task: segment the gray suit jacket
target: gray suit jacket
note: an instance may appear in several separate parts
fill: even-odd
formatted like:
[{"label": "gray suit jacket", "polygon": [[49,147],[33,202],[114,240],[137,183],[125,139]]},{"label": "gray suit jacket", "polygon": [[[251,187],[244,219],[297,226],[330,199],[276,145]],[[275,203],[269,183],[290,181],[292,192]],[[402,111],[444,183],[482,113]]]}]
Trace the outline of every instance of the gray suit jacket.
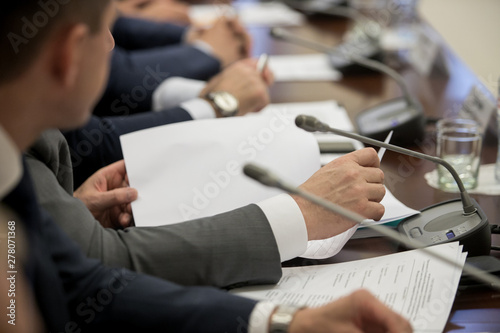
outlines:
[{"label": "gray suit jacket", "polygon": [[281,275],[280,257],[271,228],[264,214],[257,205],[251,205],[212,217],[161,227],[132,227],[122,230],[103,228],[81,201],[73,197],[72,171],[70,156],[66,141],[59,131],[47,131],[26,154],[28,167],[33,177],[38,198],[42,206],[52,215],[55,220],[83,249],[88,256],[100,259],[107,265],[123,267],[164,278],[185,285],[211,285],[219,287],[230,287],[251,284],[274,283],[278,281]]}]

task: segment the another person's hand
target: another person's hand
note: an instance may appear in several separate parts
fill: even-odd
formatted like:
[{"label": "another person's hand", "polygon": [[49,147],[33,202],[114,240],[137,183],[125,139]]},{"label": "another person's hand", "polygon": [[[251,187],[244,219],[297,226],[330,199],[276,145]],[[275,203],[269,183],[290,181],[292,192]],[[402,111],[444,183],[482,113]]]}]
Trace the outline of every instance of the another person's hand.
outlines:
[{"label": "another person's hand", "polygon": [[214,56],[218,58],[223,68],[233,63],[238,60],[250,57],[251,47],[251,39],[249,35],[237,18],[220,17],[210,28],[202,28],[192,27],[188,32],[186,42],[192,43],[198,40],[208,44],[212,49]]},{"label": "another person's hand", "polygon": [[128,16],[136,17],[161,22],[169,22],[185,24],[190,24],[191,22],[189,15],[189,5],[185,4],[185,3],[173,0],[124,0],[120,1],[117,1],[117,6],[121,13]]},{"label": "another person's hand", "polygon": [[[385,195],[384,178],[383,171],[379,168],[380,162],[376,151],[371,148],[365,148],[345,155],[334,160],[320,169],[304,183],[300,187],[304,190],[316,195],[370,219],[379,220],[386,210],[380,202]],[[341,233],[354,226],[354,222],[339,216],[300,197],[293,195],[305,219],[309,240],[328,238]]]},{"label": "another person's hand", "polygon": [[290,333],[308,332],[315,333],[338,332],[362,332],[385,333],[409,333],[413,332],[410,323],[404,318],[390,309],[366,290],[359,290],[345,297],[321,307],[315,308],[308,308],[297,311],[293,318],[289,328]]},{"label": "another person's hand", "polygon": [[252,59],[246,59],[237,62],[227,68],[219,74],[210,80],[200,94],[201,97],[206,96],[209,92],[224,91],[231,93],[239,101],[239,110],[237,115],[241,116],[247,113],[259,111],[269,103],[270,99],[268,90],[268,86],[273,83],[273,76],[270,70],[266,68],[263,73],[259,73],[256,68],[256,60]]},{"label": "another person's hand", "polygon": [[128,181],[124,161],[121,160],[99,170],[90,177],[74,192],[74,196],[84,202],[93,215],[104,227],[117,228],[124,228],[132,225],[132,213],[130,203],[137,199],[137,190],[128,187]]}]

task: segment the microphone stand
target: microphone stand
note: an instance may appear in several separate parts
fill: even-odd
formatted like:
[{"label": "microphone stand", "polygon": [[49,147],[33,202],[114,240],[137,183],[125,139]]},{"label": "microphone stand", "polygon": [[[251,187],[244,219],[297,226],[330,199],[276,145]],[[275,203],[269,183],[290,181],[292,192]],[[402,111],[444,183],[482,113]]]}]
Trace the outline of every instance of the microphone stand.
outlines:
[{"label": "microphone stand", "polygon": [[[459,240],[466,250],[473,256],[489,254],[491,246],[491,233],[487,217],[479,206],[469,195],[455,169],[446,161],[440,158],[424,154],[352,133],[333,128],[312,116],[300,115],[294,120],[297,126],[309,132],[321,131],[334,133],[338,135],[350,138],[375,146],[380,147],[406,155],[430,161],[443,166],[451,173],[460,191],[460,203],[456,200],[444,202],[424,209],[419,215],[406,218],[399,223],[398,228],[400,232],[406,234],[408,238],[419,238],[430,244],[440,243],[454,239]],[[462,209],[460,210],[459,203]]]},{"label": "microphone stand", "polygon": [[469,215],[474,214],[477,210],[463,184],[456,170],[446,161],[440,158],[428,155],[397,146],[349,132],[334,128],[331,127],[312,116],[304,115],[300,115],[296,117],[295,122],[298,127],[310,132],[320,131],[321,132],[330,132],[342,136],[354,139],[355,140],[378,147],[380,147],[406,155],[430,161],[441,165],[447,169],[452,175],[459,188],[461,198],[463,203],[465,215]]},{"label": "microphone stand", "polygon": [[[394,134],[393,142],[399,142],[400,144],[413,143],[413,140],[423,138],[425,121],[421,105],[411,95],[407,85],[405,84],[404,79],[398,72],[379,61],[373,60],[367,57],[357,55],[355,51],[341,47],[333,54],[334,50],[329,46],[291,34],[282,28],[273,28],[270,33],[272,37],[306,47],[328,55],[330,60],[334,62],[342,58],[351,62],[384,74],[394,79],[402,91],[403,97],[388,101],[364,111],[358,116],[358,126],[361,132],[366,132],[366,134],[376,138],[385,137],[390,130],[389,128],[379,133],[375,132],[372,133],[372,129],[369,125],[376,121],[377,114],[383,117],[388,114],[392,114],[391,118],[397,118],[394,114],[397,110],[405,118],[404,123],[399,123],[399,119],[396,120],[400,127]],[[362,114],[368,115],[362,119],[359,116]]]},{"label": "microphone stand", "polygon": [[[444,256],[428,247],[424,244],[418,241],[404,237],[399,233],[385,226],[367,223],[364,223],[364,217],[326,200],[287,183],[268,171],[254,164],[250,163],[244,166],[243,171],[247,176],[259,182],[264,185],[280,189],[288,193],[297,195],[306,199],[328,210],[351,220],[358,224],[371,228],[376,231],[392,240],[400,243],[410,249],[418,249],[433,257],[454,267],[459,267],[454,260]],[[462,271],[479,281],[500,291],[500,279],[469,264],[465,263]]]}]

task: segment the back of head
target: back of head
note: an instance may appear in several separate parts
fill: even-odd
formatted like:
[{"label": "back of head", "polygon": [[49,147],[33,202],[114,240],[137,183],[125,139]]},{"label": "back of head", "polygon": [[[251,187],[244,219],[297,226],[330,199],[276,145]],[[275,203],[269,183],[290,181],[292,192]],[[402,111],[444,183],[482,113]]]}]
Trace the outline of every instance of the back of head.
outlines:
[{"label": "back of head", "polygon": [[87,25],[92,33],[99,30],[104,12],[111,0],[2,0],[0,4],[0,85],[6,83],[22,73],[24,69],[30,65],[37,55],[46,40],[56,28],[63,29],[82,22]]}]

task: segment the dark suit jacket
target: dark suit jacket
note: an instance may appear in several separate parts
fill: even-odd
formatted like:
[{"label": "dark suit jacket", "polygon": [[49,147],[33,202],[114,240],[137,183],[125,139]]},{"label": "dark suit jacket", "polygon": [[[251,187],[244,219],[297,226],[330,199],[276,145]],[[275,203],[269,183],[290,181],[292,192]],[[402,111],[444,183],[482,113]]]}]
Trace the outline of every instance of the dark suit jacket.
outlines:
[{"label": "dark suit jacket", "polygon": [[49,131],[44,133],[41,139],[30,149],[27,160],[29,169],[33,175],[37,195],[43,207],[53,216],[55,220],[83,249],[88,256],[103,260],[107,264],[123,267],[165,278],[184,285],[210,285],[222,287],[251,284],[276,283],[281,276],[281,264],[276,242],[270,226],[264,214],[258,206],[252,205],[216,216],[162,227],[134,227],[123,230],[105,229],[96,221],[82,202],[72,196],[72,171],[67,144],[59,131]]},{"label": "dark suit jacket", "polygon": [[24,221],[29,243],[29,256],[26,264],[25,271],[48,331],[53,332],[77,331],[76,326],[86,332],[235,332],[239,332],[243,329],[256,302],[238,297],[213,289],[204,287],[188,288],[179,286],[163,280],[131,272],[124,269],[114,269],[103,266],[97,260],[87,259],[75,243],[68,238],[39,206],[33,192],[29,175],[26,171],[21,182],[2,202],[19,215],[11,218],[21,224],[19,218]]},{"label": "dark suit jacket", "polygon": [[190,45],[184,44],[179,44],[185,29],[180,27],[169,24],[152,22],[138,19],[122,18],[117,21],[113,32],[116,42],[116,46],[112,54],[110,77],[104,94],[94,110],[94,114],[101,116],[122,116],[152,110],[152,94],[159,84],[169,77],[178,76],[200,80],[206,80],[219,72],[220,68],[220,63],[217,59]]}]

